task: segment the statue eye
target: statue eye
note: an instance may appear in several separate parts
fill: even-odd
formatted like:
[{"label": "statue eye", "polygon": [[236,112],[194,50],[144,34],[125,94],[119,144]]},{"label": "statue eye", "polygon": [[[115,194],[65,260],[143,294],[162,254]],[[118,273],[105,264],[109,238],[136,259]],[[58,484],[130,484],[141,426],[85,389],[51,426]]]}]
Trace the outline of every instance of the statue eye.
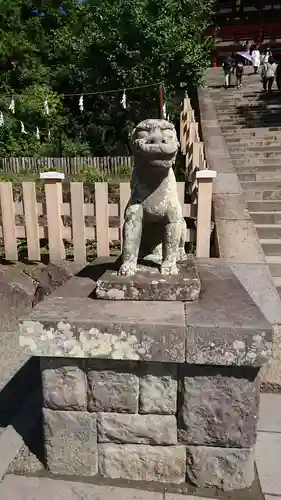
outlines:
[{"label": "statue eye", "polygon": [[147,131],[140,131],[138,134],[138,138],[143,138],[147,137],[148,133]]}]

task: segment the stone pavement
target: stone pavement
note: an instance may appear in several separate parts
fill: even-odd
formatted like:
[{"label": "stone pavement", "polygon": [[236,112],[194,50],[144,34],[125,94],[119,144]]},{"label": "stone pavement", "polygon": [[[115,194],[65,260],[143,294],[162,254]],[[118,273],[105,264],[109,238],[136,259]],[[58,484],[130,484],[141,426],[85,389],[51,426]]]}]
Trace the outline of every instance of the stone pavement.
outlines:
[{"label": "stone pavement", "polygon": [[185,495],[152,491],[144,491],[140,489],[125,488],[100,485],[96,485],[71,481],[57,480],[53,480],[45,478],[32,478],[10,475],[5,478],[0,488],[0,499],[3,500],[89,500],[108,500],[115,497],[118,500],[210,500],[210,498],[196,497],[192,495]]},{"label": "stone pavement", "polygon": [[258,426],[258,438],[256,446],[256,461],[260,483],[266,500],[281,500],[281,476],[280,472],[281,456],[281,394],[261,394],[261,399],[260,416]]}]

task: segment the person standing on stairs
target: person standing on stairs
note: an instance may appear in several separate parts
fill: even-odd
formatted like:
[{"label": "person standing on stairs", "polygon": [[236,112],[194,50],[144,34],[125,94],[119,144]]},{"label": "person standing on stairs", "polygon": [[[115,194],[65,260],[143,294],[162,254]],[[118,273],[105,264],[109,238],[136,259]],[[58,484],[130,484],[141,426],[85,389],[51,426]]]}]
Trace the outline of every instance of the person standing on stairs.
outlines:
[{"label": "person standing on stairs", "polygon": [[280,92],[281,88],[281,60],[279,60],[279,61],[276,72],[276,79],[277,87]]},{"label": "person standing on stairs", "polygon": [[[251,45],[249,41],[247,41],[242,45],[244,46],[242,46],[244,50],[247,55],[250,55]],[[249,66],[249,59],[247,58],[245,58],[245,65]]]},{"label": "person standing on stairs", "polygon": [[236,84],[238,89],[240,89],[242,86],[242,78],[244,70],[244,66],[242,61],[238,61],[236,65]]},{"label": "person standing on stairs", "polygon": [[227,56],[222,65],[223,71],[224,71],[225,81],[225,88],[226,88],[230,87],[231,83],[231,76],[233,72],[235,64],[235,62],[233,56]]},{"label": "person standing on stairs", "polygon": [[252,62],[254,70],[254,74],[257,74],[260,66],[261,58],[259,47],[258,45],[256,46],[255,46],[253,51],[252,52]]},{"label": "person standing on stairs", "polygon": [[272,53],[269,47],[267,47],[264,54],[263,55],[261,59],[261,62],[263,65],[267,63],[269,59],[269,57],[272,57]]},{"label": "person standing on stairs", "polygon": [[262,74],[262,79],[263,87],[264,91],[268,91],[270,93],[272,92],[272,88],[277,69],[277,65],[274,61],[273,57],[271,55],[268,60],[268,62],[263,65]]}]

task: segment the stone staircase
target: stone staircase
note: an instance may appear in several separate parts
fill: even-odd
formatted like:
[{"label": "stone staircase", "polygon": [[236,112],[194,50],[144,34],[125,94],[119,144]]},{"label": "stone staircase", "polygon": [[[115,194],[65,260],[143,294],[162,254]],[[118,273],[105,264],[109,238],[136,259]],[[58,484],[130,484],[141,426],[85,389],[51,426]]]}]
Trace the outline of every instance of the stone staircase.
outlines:
[{"label": "stone staircase", "polygon": [[245,75],[242,90],[219,88],[218,82],[223,83],[223,74],[219,68],[209,73],[208,82],[220,125],[229,149],[229,152],[241,183],[252,219],[254,223],[279,295],[281,295],[281,93],[274,91],[271,96],[263,93],[261,87],[260,76],[255,76],[251,74]]}]

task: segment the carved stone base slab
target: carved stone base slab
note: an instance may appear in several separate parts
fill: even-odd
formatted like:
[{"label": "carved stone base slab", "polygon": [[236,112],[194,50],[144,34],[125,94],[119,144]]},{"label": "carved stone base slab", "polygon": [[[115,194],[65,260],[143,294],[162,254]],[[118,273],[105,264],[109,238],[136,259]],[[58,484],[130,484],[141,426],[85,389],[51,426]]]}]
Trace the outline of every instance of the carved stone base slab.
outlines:
[{"label": "carved stone base slab", "polygon": [[200,291],[201,285],[199,276],[192,260],[178,264],[179,270],[179,274],[175,276],[168,276],[162,275],[157,267],[152,267],[148,265],[139,265],[137,273],[131,277],[119,276],[116,271],[106,271],[97,282],[96,291],[96,297],[100,299],[111,300],[131,300],[174,301],[193,301],[198,298]]}]

